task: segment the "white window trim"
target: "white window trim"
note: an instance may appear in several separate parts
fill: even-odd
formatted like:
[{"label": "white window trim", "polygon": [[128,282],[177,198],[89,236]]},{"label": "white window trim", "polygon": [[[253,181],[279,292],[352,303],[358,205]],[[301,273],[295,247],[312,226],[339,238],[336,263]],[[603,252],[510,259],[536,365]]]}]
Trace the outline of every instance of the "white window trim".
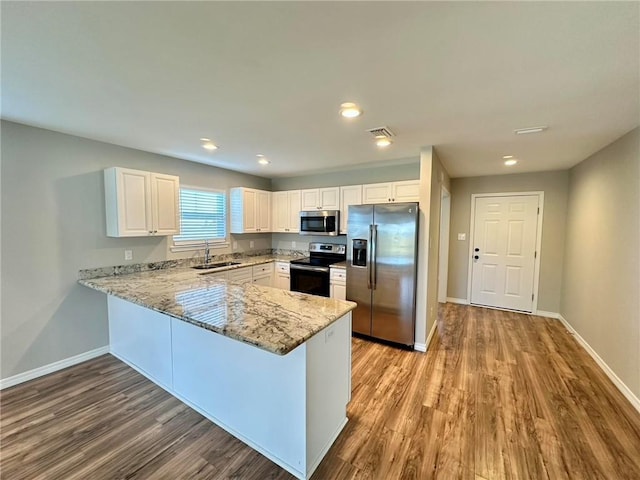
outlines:
[{"label": "white window trim", "polygon": [[[224,240],[209,240],[209,249],[219,249],[228,248],[230,244],[229,212],[228,209],[229,195],[227,189],[217,189],[186,185],[180,185],[180,188],[199,191],[217,193],[224,193],[227,207],[226,218],[226,236]],[[179,252],[201,250],[205,248],[205,241],[196,242],[190,241],[184,241],[176,243],[174,239],[176,235],[172,237],[170,249],[171,252]],[[180,219],[182,214],[180,213]]]}]

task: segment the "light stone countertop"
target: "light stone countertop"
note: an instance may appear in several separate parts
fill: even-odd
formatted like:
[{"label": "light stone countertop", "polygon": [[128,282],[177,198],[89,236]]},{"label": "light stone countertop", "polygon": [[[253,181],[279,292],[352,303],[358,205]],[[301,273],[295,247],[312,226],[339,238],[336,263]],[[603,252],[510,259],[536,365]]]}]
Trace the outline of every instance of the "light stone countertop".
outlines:
[{"label": "light stone countertop", "polygon": [[345,261],[336,263],[330,265],[330,268],[335,268],[342,269],[346,270],[347,264],[347,263],[348,262]]},{"label": "light stone countertop", "polygon": [[[341,317],[356,307],[355,303],[246,283],[240,284],[212,277],[192,268],[178,267],[96,278],[80,278],[79,283],[88,287],[123,299],[182,320],[200,327],[255,346],[276,354],[285,355]],[[204,271],[214,272],[234,269],[277,260],[277,256],[244,258],[240,265]]]}]

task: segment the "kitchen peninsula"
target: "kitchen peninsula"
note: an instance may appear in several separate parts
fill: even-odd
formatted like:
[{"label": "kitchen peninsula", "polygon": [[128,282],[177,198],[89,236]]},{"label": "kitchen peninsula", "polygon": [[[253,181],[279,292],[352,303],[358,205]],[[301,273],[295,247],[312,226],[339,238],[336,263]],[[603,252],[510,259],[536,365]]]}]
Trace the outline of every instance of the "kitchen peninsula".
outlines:
[{"label": "kitchen peninsula", "polygon": [[111,353],[214,422],[300,479],[310,477],[346,423],[346,406],[350,398],[351,372],[351,311],[356,305],[352,303],[251,284],[239,284],[201,274],[189,268],[172,268],[128,274],[78,280],[81,284],[108,294],[110,349]]}]

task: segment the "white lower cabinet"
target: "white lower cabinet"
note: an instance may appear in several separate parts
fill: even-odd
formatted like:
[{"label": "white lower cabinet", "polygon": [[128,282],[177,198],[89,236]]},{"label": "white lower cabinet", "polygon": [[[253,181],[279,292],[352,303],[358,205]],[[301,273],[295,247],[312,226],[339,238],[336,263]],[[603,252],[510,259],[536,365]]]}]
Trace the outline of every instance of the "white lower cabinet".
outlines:
[{"label": "white lower cabinet", "polygon": [[259,285],[267,286],[271,287],[273,283],[273,279],[274,263],[266,263],[262,264],[253,266],[252,275],[253,283]]},{"label": "white lower cabinet", "polygon": [[228,280],[228,272],[226,271],[221,271],[223,272],[208,273],[204,273],[204,275],[207,275],[207,278],[212,278]]},{"label": "white lower cabinet", "polygon": [[290,266],[289,262],[276,262],[275,264],[274,287],[285,290],[290,290]]},{"label": "white lower cabinet", "polygon": [[330,297],[335,298],[341,300],[346,300],[346,269],[340,268],[330,268]]},{"label": "white lower cabinet", "polygon": [[248,283],[252,281],[252,267],[242,267],[244,268],[239,268],[227,271],[227,279],[232,282],[239,283]]}]

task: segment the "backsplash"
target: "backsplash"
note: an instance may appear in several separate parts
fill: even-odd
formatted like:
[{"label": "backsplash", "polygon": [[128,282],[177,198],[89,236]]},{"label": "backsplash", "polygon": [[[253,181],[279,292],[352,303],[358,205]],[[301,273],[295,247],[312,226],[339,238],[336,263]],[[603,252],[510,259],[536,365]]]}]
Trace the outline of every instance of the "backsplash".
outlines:
[{"label": "backsplash", "polygon": [[[158,270],[180,267],[187,267],[202,264],[205,258],[201,256],[195,256],[188,258],[162,261],[147,263],[132,264],[85,269],[78,271],[78,279],[82,280],[87,279],[136,273],[147,271]],[[235,260],[242,258],[260,256],[275,255],[289,257],[299,257],[308,255],[308,251],[300,250],[270,249],[263,249],[249,252],[237,253],[229,253],[211,256],[211,263]]]}]

